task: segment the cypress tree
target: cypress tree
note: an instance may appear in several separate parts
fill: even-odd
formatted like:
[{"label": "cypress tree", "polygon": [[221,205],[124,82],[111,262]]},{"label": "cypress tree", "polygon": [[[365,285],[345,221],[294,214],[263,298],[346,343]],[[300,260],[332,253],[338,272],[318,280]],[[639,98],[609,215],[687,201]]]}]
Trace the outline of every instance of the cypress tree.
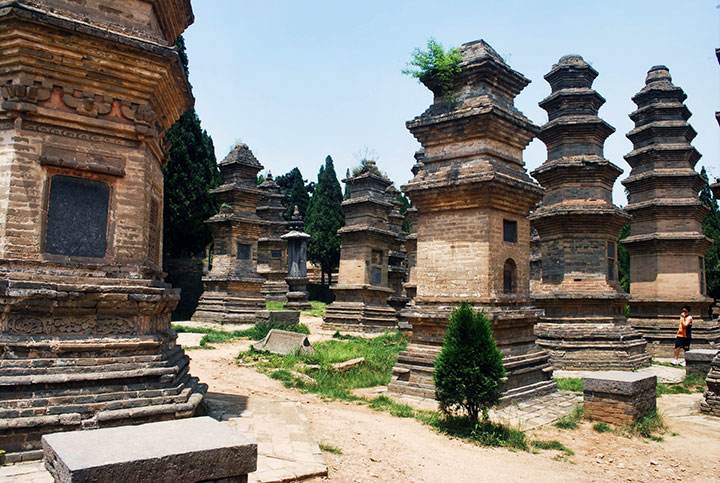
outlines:
[{"label": "cypress tree", "polygon": [[702,223],[702,230],[704,235],[713,240],[713,243],[705,254],[706,290],[707,295],[715,299],[720,298],[720,210],[718,206],[718,202],[715,198],[710,188],[709,179],[705,167],[702,167],[700,174],[705,183],[699,194],[700,201],[704,203],[709,209],[709,211]]},{"label": "cypress tree", "polygon": [[[626,249],[622,243],[618,243],[618,269],[619,283],[624,290],[629,293],[630,289],[630,258]],[[618,240],[619,242],[628,237],[631,231],[631,223],[626,223],[621,229],[619,233]]]},{"label": "cypress tree", "polygon": [[321,266],[321,282],[325,284],[325,274],[328,273],[328,286],[330,282],[332,271],[339,265],[340,255],[340,238],[336,232],[344,225],[345,221],[341,206],[343,199],[342,191],[336,175],[332,158],[328,155],[323,166],[321,166],[318,176],[318,181],[308,207],[306,219],[306,231],[311,237],[308,241],[308,259]]},{"label": "cypress tree", "polygon": [[[214,197],[209,193],[210,189],[220,184],[221,176],[216,161],[212,139],[201,127],[200,121],[195,110],[191,108],[183,114],[180,118],[168,131],[167,138],[171,145],[169,152],[169,162],[163,170],[164,180],[164,255],[170,257],[187,257],[202,253],[212,239],[212,233],[204,221],[218,211]],[[188,68],[184,40],[181,35],[175,43],[187,76]]]},{"label": "cypress tree", "polygon": [[289,172],[275,178],[275,182],[280,188],[285,197],[284,203],[287,208],[284,215],[286,220],[291,220],[295,205],[297,206],[301,217],[305,218],[310,198],[303,177],[299,169],[296,167]]},{"label": "cypress tree", "polygon": [[464,302],[451,315],[441,352],[436,358],[434,372],[435,394],[441,410],[447,415],[463,408],[471,423],[476,423],[480,412],[487,421],[487,410],[498,403],[501,394],[500,389],[505,372],[502,360],[502,354],[496,345],[488,318],[481,312],[475,312],[469,303]]}]

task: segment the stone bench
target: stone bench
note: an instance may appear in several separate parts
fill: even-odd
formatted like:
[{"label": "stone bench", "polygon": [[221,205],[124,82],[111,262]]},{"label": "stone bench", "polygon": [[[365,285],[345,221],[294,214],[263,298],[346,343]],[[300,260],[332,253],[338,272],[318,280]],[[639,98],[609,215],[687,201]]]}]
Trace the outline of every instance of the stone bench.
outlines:
[{"label": "stone bench", "polygon": [[656,396],[657,376],[651,375],[620,371],[607,371],[597,373],[583,378],[584,408],[585,418],[615,424],[631,424],[656,410]]},{"label": "stone bench", "polygon": [[705,379],[710,371],[712,362],[715,356],[720,353],[720,349],[695,349],[685,352],[686,370],[686,375],[696,374],[703,379]]},{"label": "stone bench", "polygon": [[257,444],[225,425],[209,417],[199,417],[186,419],[100,429],[47,434],[42,437],[45,465],[56,481],[61,483],[104,482],[150,482],[154,483],[171,482],[191,483],[200,481],[247,482],[247,474],[256,470],[257,458]]}]

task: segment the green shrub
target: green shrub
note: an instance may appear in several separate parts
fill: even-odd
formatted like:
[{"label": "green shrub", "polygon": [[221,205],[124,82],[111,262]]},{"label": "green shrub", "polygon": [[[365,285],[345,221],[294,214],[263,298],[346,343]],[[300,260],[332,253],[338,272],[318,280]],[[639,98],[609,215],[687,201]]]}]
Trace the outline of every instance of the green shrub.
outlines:
[{"label": "green shrub", "polygon": [[604,422],[598,422],[594,424],[593,425],[593,429],[597,432],[601,433],[610,432],[614,429],[608,424]]},{"label": "green shrub", "polygon": [[472,423],[477,422],[480,412],[484,413],[482,418],[487,421],[487,410],[498,402],[500,397],[500,387],[505,374],[501,353],[496,345],[488,319],[483,313],[474,311],[469,303],[464,303],[452,313],[442,349],[435,362],[434,378],[436,399],[442,412],[449,415],[462,408]]},{"label": "green shrub", "polygon": [[318,445],[321,451],[323,451],[338,455],[342,455],[344,453],[340,449],[332,445],[325,444],[323,443],[319,443]]},{"label": "green shrub", "polygon": [[407,64],[417,69],[404,69],[402,72],[418,79],[430,87],[433,92],[447,99],[452,100],[452,91],[455,86],[456,79],[461,70],[460,65],[462,57],[458,48],[451,48],[446,51],[441,44],[430,38],[427,43],[427,52],[416,48],[412,55],[412,60]]},{"label": "green shrub", "polygon": [[650,414],[643,417],[630,426],[629,431],[631,434],[635,434],[656,441],[662,441],[662,437],[654,433],[664,434],[666,430],[666,426],[661,416],[657,411],[654,411]]}]

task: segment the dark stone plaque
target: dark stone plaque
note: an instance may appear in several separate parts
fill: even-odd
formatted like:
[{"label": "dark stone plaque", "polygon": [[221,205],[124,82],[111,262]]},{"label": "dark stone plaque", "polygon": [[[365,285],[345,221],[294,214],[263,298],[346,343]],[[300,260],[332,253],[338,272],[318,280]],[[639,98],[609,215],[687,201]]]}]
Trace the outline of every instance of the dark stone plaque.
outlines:
[{"label": "dark stone plaque", "polygon": [[371,284],[374,285],[378,285],[378,286],[382,284],[382,273],[380,269],[376,268],[372,268],[371,273]]},{"label": "dark stone plaque", "polygon": [[105,256],[107,244],[106,240],[109,198],[109,185],[101,181],[58,175],[51,177],[45,250],[48,253],[70,256],[101,258]]},{"label": "dark stone plaque", "polygon": [[281,258],[282,256],[282,251],[280,250],[272,250],[271,253],[271,258]]},{"label": "dark stone plaque", "polygon": [[237,245],[237,259],[240,260],[250,260],[251,245],[238,242]]}]

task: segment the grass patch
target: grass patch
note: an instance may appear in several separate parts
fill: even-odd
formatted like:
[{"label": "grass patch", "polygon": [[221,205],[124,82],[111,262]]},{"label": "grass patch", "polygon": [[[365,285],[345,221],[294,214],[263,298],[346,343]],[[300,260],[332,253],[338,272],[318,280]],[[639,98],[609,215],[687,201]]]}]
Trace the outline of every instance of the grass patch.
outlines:
[{"label": "grass patch", "polygon": [[[332,399],[351,400],[360,399],[350,393],[353,389],[383,385],[387,385],[390,380],[392,367],[400,350],[404,349],[407,344],[406,337],[397,332],[388,332],[381,336],[371,339],[359,337],[350,337],[322,342],[315,345],[317,353],[301,356],[291,354],[282,356],[263,353],[252,350],[239,354],[238,359],[243,362],[255,362],[255,366],[263,372],[269,373],[276,369],[294,370],[305,374],[316,380],[316,384],[306,384],[304,390]],[[333,363],[342,362],[363,356],[366,362],[345,372],[339,372],[332,367]]]},{"label": "grass patch", "polygon": [[582,420],[584,413],[583,405],[577,404],[573,410],[570,414],[564,416],[554,423],[554,427],[555,426],[562,429],[577,429],[578,423]]},{"label": "grass patch", "polygon": [[415,410],[409,405],[397,403],[388,397],[386,396],[379,396],[369,401],[368,406],[375,410],[388,412],[395,417],[407,418],[415,417]]},{"label": "grass patch", "polygon": [[608,424],[604,422],[597,422],[592,426],[595,431],[601,433],[612,432],[613,428]]},{"label": "grass patch", "polygon": [[312,308],[309,310],[303,310],[301,314],[314,317],[324,317],[326,308],[328,304],[320,301],[313,301],[315,300],[310,301]]},{"label": "grass patch", "polygon": [[653,360],[652,361],[652,365],[662,366],[666,367],[677,368],[679,367],[668,362],[664,362]]},{"label": "grass patch", "polygon": [[695,373],[691,373],[686,375],[682,382],[678,384],[657,383],[656,392],[657,398],[667,394],[682,394],[703,393],[706,389],[706,382],[701,376]]},{"label": "grass patch", "polygon": [[466,417],[443,415],[436,412],[420,412],[417,416],[420,421],[430,426],[440,433],[466,440],[482,446],[499,447],[505,447],[511,449],[528,451],[529,447],[526,435],[521,431],[507,427],[507,426],[489,421],[480,422],[473,424]]},{"label": "grass patch", "polygon": [[321,443],[317,444],[321,450],[327,452],[337,455],[341,455],[344,453],[340,449],[332,445],[325,444]]},{"label": "grass patch", "polygon": [[310,333],[309,328],[304,324],[296,324],[288,326],[279,326],[272,324],[258,324],[248,329],[243,330],[229,331],[219,330],[207,327],[191,327],[173,324],[171,328],[177,332],[196,333],[200,333],[205,334],[200,341],[200,348],[213,348],[208,344],[217,343],[225,343],[244,338],[248,338],[254,340],[260,340],[264,338],[270,330],[274,328],[294,332],[306,334]]},{"label": "grass patch", "polygon": [[275,311],[280,311],[285,310],[284,307],[284,302],[280,301],[275,301],[267,300],[266,303],[266,310]]},{"label": "grass patch", "polygon": [[628,428],[628,432],[631,434],[636,435],[656,441],[662,441],[663,439],[661,435],[665,433],[667,428],[661,416],[657,411],[653,411],[650,415],[643,417]]},{"label": "grass patch", "polygon": [[533,448],[545,450],[556,450],[561,452],[569,456],[576,454],[572,450],[568,448],[558,441],[556,440],[533,440],[531,443],[531,447]]},{"label": "grass patch", "polygon": [[556,378],[555,381],[557,384],[559,390],[564,390],[579,393],[583,393],[583,382],[582,378]]}]

